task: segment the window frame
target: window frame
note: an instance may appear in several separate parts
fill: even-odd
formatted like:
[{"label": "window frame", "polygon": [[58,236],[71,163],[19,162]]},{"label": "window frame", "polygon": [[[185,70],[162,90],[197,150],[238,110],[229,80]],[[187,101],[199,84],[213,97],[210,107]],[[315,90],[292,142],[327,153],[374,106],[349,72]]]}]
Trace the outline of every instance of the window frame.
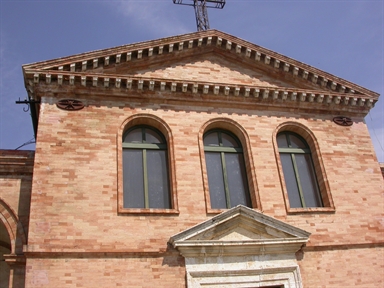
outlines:
[{"label": "window frame", "polygon": [[[313,184],[316,194],[315,196],[318,203],[319,202],[320,206],[312,207],[310,208],[323,208],[324,206],[321,196],[318,182],[318,178],[315,171],[313,163],[312,154],[307,143],[301,136],[296,133],[288,131],[284,131],[277,134],[277,138],[280,135],[284,135],[286,139],[288,146],[291,146],[291,141],[289,136],[294,136],[301,140],[306,147],[307,148],[301,148],[287,147],[289,148],[278,147],[281,162],[281,154],[289,155],[291,161],[294,174],[297,186],[300,202],[303,207],[294,207],[297,208],[304,208],[304,209],[308,208],[306,202],[308,202],[305,198],[301,180],[302,176],[299,171],[296,156],[299,155],[309,155],[309,159],[310,163],[306,163],[312,167],[310,167],[311,171],[310,172],[314,174],[314,182]],[[288,188],[287,190],[288,194],[289,194]]]},{"label": "window frame", "polygon": [[204,134],[213,130],[223,130],[230,133],[236,137],[243,150],[243,156],[246,176],[250,200],[251,208],[260,211],[262,210],[260,199],[257,186],[257,181],[253,162],[250,142],[249,137],[245,129],[239,124],[233,120],[228,118],[214,118],[216,119],[211,119],[204,123],[200,129],[198,136],[200,156],[204,190],[206,209],[206,214],[217,214],[229,210],[226,208],[219,209],[211,208],[211,204],[207,170],[204,146]]},{"label": "window frame", "polygon": [[[117,211],[119,215],[130,214],[147,214],[149,215],[154,214],[158,215],[159,214],[179,214],[176,185],[175,176],[175,162],[172,132],[168,125],[160,118],[151,114],[137,114],[129,117],[121,124],[116,137],[118,150],[117,153],[117,172],[118,176],[117,191]],[[130,130],[135,127],[139,127],[140,126],[146,126],[157,132],[158,131],[165,140],[167,147],[168,182],[169,184],[170,209],[156,208],[124,208],[124,186],[123,163],[123,136]],[[152,144],[144,144],[143,146],[151,147]]]},{"label": "window frame", "polygon": [[[279,124],[272,135],[278,172],[280,177],[280,183],[286,208],[288,214],[321,212],[328,213],[326,212],[335,213],[335,208],[332,197],[323,162],[319,145],[312,131],[301,123],[291,121]],[[308,207],[294,208],[290,206],[289,198],[282,164],[280,156],[280,153],[277,141],[277,135],[282,132],[286,132],[295,134],[305,141],[306,144],[311,153],[312,162],[317,181],[321,202],[322,200],[323,207]]]},{"label": "window frame", "polygon": [[[146,129],[150,130],[158,134],[161,139],[163,143],[141,143],[123,142],[122,145],[123,150],[128,149],[142,151],[142,159],[143,187],[144,205],[143,209],[151,209],[149,206],[150,204],[148,172],[148,167],[150,163],[148,163],[147,150],[158,151],[166,151],[167,155],[167,145],[166,140],[164,136],[161,132],[154,128],[150,126],[146,125],[137,125],[139,126],[134,126],[127,130],[123,135],[123,139],[132,131],[136,129],[141,129],[142,141],[144,140],[146,133]],[[166,166],[161,168],[165,168],[167,173],[167,189],[166,193],[170,194],[169,187],[169,170],[168,163],[165,163]],[[170,209],[168,208],[151,208],[154,209]],[[129,209],[134,208],[133,206]],[[171,205],[171,203],[168,204]]]},{"label": "window frame", "polygon": [[[233,208],[231,205],[231,194],[229,182],[229,172],[227,168],[226,159],[226,154],[240,154],[244,163],[244,158],[243,149],[241,144],[239,140],[234,134],[227,130],[219,129],[212,129],[203,134],[203,143],[205,137],[213,133],[217,133],[218,141],[220,146],[208,146],[204,145],[204,153],[208,152],[220,154],[221,165],[222,171],[224,191],[226,206],[226,208],[218,208],[221,209],[228,209]],[[222,134],[226,134],[232,138],[236,142],[239,147],[229,147],[223,146]],[[252,205],[251,204],[249,189],[249,184],[246,173],[245,164],[244,165],[244,169],[245,175],[241,175],[245,177],[245,187],[247,188],[245,192],[247,193],[246,197],[249,202],[247,205],[243,204],[243,205],[248,206],[248,204]],[[209,183],[209,174],[208,176],[208,185]],[[211,208],[214,209],[219,209],[217,208]]]}]

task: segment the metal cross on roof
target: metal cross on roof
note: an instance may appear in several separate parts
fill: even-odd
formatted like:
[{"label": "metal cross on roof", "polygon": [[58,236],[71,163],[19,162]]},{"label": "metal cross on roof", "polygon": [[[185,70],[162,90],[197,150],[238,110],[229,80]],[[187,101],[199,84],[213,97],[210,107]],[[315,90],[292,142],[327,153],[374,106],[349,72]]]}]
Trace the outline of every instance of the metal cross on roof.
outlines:
[{"label": "metal cross on roof", "polygon": [[208,17],[207,8],[217,8],[222,9],[225,5],[225,0],[173,0],[174,4],[179,4],[184,5],[193,6],[195,10],[197,29],[199,31],[209,30],[210,29]]}]

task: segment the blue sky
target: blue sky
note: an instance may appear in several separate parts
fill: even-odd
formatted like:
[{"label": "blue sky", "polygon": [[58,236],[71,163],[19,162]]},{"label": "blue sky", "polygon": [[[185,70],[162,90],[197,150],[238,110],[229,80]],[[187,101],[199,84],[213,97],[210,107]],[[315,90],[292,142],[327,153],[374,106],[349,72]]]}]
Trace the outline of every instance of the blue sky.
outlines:
[{"label": "blue sky", "polygon": [[[25,105],[16,105],[15,101],[27,97],[23,82],[21,65],[131,43],[197,31],[193,7],[172,4],[172,0],[101,1],[49,0],[42,1],[24,0],[0,0],[0,149],[14,149],[34,137],[29,113],[22,112]],[[363,1],[311,0],[282,1],[264,0],[227,0],[223,10],[209,9],[210,27],[220,30],[313,66],[379,93],[384,94],[384,0]],[[384,95],[366,117],[366,119],[379,161],[384,163]],[[34,145],[28,145],[22,149],[34,149]]]}]

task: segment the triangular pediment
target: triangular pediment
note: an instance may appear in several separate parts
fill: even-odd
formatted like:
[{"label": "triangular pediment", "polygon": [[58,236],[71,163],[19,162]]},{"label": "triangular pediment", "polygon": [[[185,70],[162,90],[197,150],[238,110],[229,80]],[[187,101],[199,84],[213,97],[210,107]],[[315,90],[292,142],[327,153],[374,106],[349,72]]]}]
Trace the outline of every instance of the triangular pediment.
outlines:
[{"label": "triangular pediment", "polygon": [[104,69],[102,73],[124,75],[124,77],[131,77],[147,79],[162,79],[166,81],[174,81],[198,83],[199,82],[210,82],[215,84],[230,85],[244,85],[256,87],[285,88],[308,89],[321,89],[317,87],[313,87],[306,82],[288,81],[290,79],[278,78],[269,71],[263,70],[263,66],[256,63],[252,65],[240,63],[232,59],[210,51],[210,52],[198,54],[191,57],[176,59],[172,62],[159,62],[148,66],[123,64],[118,67]]},{"label": "triangular pediment", "polygon": [[198,255],[201,253],[216,255],[217,253],[233,255],[249,254],[250,253],[259,254],[260,252],[272,254],[279,253],[293,253],[300,249],[308,240],[310,233],[252,209],[239,205],[210,219],[191,228],[181,232],[171,237],[169,242],[184,255]]},{"label": "triangular pediment", "polygon": [[68,91],[67,86],[78,95],[92,91],[99,92],[108,89],[113,89],[113,95],[127,96],[127,90],[138,90],[158,92],[185,93],[213,96],[242,96],[254,101],[277,102],[284,106],[285,101],[296,107],[301,102],[308,102],[304,105],[316,105],[328,109],[330,105],[335,105],[334,109],[346,109],[341,106],[360,107],[356,110],[362,111],[361,106],[370,109],[378,99],[378,94],[348,81],[285,56],[217,30],[209,30],[155,40],[120,46],[22,66],[27,92],[35,95],[30,98],[38,99],[36,86],[50,85],[50,91]]}]

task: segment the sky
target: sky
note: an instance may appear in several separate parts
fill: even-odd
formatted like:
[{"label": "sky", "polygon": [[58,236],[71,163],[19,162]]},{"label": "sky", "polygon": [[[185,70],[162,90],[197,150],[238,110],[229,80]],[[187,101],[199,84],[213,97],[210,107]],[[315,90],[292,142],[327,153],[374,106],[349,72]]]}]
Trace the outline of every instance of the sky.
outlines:
[{"label": "sky", "polygon": [[[22,76],[22,65],[132,43],[188,33],[197,31],[193,7],[174,4],[172,0],[111,0],[107,1],[87,0],[0,0],[0,149],[14,149],[34,138],[30,113],[22,111],[28,106],[14,104],[19,99],[23,100],[27,97]],[[383,95],[384,91],[384,1],[380,0],[347,1],[329,0],[275,0],[227,0],[224,9],[208,9],[210,27],[230,34],[320,69]],[[369,129],[379,162],[384,162],[384,95],[365,118]],[[31,150],[35,148],[33,143],[20,148]],[[192,0],[182,0],[186,3],[192,3]]]}]

